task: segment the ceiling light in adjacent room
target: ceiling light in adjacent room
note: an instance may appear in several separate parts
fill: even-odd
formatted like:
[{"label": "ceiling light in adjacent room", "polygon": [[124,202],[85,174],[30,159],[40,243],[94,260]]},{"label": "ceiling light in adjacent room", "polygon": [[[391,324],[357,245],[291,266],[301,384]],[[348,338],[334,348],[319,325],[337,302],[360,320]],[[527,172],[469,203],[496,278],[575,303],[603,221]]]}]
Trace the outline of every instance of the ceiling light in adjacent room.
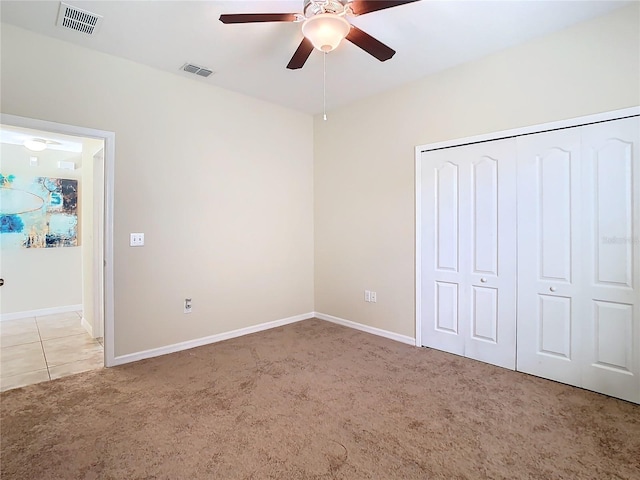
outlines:
[{"label": "ceiling light in adjacent room", "polygon": [[324,52],[329,52],[335,49],[350,31],[350,25],[348,21],[341,16],[330,13],[322,13],[309,18],[302,24],[302,32],[305,37],[309,39],[315,48]]},{"label": "ceiling light in adjacent room", "polygon": [[46,141],[41,139],[28,139],[24,141],[23,145],[28,149],[32,151],[39,152],[45,150],[47,147]]}]

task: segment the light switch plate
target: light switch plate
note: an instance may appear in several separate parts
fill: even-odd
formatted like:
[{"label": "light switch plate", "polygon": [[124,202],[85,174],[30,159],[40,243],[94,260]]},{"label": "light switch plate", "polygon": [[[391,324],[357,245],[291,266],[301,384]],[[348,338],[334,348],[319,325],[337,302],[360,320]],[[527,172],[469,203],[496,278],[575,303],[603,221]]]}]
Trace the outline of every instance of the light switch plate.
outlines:
[{"label": "light switch plate", "polygon": [[130,236],[130,246],[134,247],[135,246],[144,246],[144,233],[131,233]]}]

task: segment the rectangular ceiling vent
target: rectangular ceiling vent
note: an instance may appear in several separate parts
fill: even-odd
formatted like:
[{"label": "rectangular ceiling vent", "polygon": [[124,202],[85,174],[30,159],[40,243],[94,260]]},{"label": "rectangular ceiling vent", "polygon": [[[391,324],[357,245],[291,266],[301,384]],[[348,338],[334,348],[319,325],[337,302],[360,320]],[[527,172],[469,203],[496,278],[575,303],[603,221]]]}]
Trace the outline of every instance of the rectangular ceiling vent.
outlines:
[{"label": "rectangular ceiling vent", "polygon": [[73,30],[90,35],[94,35],[100,27],[103,16],[77,8],[63,2],[61,1],[56,25],[68,29]]},{"label": "rectangular ceiling vent", "polygon": [[190,63],[185,63],[181,68],[181,70],[203,77],[209,77],[213,72],[210,68],[203,67]]}]

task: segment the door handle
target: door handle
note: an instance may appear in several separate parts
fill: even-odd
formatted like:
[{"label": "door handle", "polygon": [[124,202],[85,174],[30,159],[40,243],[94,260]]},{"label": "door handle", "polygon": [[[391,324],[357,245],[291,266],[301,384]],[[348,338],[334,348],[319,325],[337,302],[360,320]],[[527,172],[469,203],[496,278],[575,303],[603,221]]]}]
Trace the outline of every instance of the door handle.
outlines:
[{"label": "door handle", "polygon": [[556,291],[556,287],[552,287],[554,286],[550,287],[549,289],[551,292],[555,292]]},{"label": "door handle", "polygon": [[4,279],[2,278],[0,278],[0,287],[4,285]]},{"label": "door handle", "polygon": [[486,283],[487,281],[487,279],[483,277],[483,278],[480,279],[481,284],[482,283]]}]

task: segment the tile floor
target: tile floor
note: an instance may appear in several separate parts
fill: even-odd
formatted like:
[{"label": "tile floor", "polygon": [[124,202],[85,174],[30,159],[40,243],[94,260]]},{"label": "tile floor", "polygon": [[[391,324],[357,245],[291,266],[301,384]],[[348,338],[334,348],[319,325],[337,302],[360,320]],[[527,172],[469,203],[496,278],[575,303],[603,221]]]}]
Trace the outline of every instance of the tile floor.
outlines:
[{"label": "tile floor", "polygon": [[102,339],[93,339],[81,325],[81,312],[70,312],[61,314],[34,317],[0,322],[0,392],[10,389],[54,379],[69,375],[103,367],[103,348]]}]

